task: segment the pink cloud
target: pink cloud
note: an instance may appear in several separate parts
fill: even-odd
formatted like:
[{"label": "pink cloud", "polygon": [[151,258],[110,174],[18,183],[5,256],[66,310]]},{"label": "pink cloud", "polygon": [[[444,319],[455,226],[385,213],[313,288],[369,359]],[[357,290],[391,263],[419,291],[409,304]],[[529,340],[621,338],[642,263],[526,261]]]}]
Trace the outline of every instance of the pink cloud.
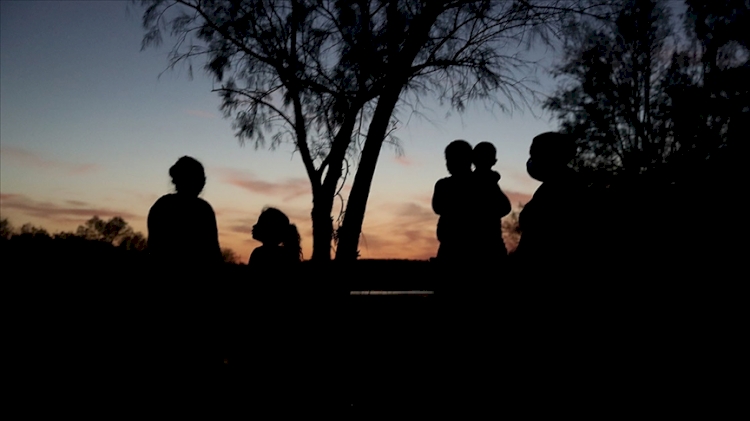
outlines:
[{"label": "pink cloud", "polygon": [[81,201],[73,200],[66,200],[65,203],[74,206],[86,206],[86,203]]},{"label": "pink cloud", "polygon": [[230,227],[231,232],[235,232],[243,234],[251,234],[252,232],[252,225],[250,224],[246,224],[242,225],[234,225]]},{"label": "pink cloud", "polygon": [[395,162],[401,165],[406,166],[414,166],[415,162],[411,159],[407,157],[403,156],[396,156],[394,159]]},{"label": "pink cloud", "polygon": [[101,167],[97,164],[77,164],[51,159],[44,158],[41,154],[21,148],[9,146],[3,146],[0,150],[1,155],[13,161],[26,166],[31,166],[39,168],[61,171],[69,175],[78,175],[90,173],[99,170]]},{"label": "pink cloud", "polygon": [[229,169],[220,169],[219,171],[222,175],[222,181],[229,184],[242,188],[251,192],[271,196],[280,196],[284,202],[303,196],[311,194],[311,188],[308,180],[301,178],[291,178],[278,182],[272,182],[260,179],[248,173]]},{"label": "pink cloud", "polygon": [[427,204],[416,202],[400,204],[389,204],[376,214],[386,216],[386,220],[381,220],[373,224],[366,220],[360,240],[360,250],[363,258],[388,258],[427,259],[435,255],[438,247],[435,231],[438,217]]},{"label": "pink cloud", "polygon": [[57,203],[36,201],[21,194],[0,194],[0,208],[5,209],[18,211],[28,216],[50,220],[60,223],[67,222],[82,222],[94,216],[98,216],[102,218],[108,218],[119,216],[125,219],[139,219],[143,217],[129,212],[94,206],[84,202],[72,200],[66,200],[63,205]]}]

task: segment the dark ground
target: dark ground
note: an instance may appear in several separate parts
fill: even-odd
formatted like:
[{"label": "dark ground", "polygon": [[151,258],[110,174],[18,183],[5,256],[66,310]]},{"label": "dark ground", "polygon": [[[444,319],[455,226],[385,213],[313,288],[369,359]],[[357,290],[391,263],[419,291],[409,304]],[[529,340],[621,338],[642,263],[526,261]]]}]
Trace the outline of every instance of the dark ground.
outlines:
[{"label": "dark ground", "polygon": [[[286,283],[236,266],[211,279],[154,279],[137,267],[49,266],[4,278],[8,336],[8,369],[17,375],[6,380],[31,414],[50,412],[98,416],[160,408],[168,414],[200,411],[257,414],[270,408],[274,411],[298,410],[347,415],[405,408],[438,413],[451,410],[527,416],[556,414],[587,415],[700,413],[716,416],[738,400],[739,357],[747,330],[738,282],[725,279],[640,279],[601,281],[499,279],[493,288],[469,290],[453,288],[445,270],[427,262],[363,261],[354,266],[321,268],[308,265]],[[350,296],[350,289],[435,290],[430,296]]]}]

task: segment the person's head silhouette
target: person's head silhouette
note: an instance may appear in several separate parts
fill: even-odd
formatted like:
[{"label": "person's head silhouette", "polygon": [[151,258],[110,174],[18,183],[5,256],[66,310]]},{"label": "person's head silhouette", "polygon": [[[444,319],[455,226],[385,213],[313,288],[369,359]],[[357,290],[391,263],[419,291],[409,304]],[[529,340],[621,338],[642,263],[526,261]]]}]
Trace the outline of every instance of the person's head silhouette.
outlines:
[{"label": "person's head silhouette", "polygon": [[206,180],[204,169],[201,163],[189,156],[183,156],[170,168],[169,173],[175,186],[177,193],[192,196],[198,196],[204,188]]},{"label": "person's head silhouette", "polygon": [[497,163],[496,154],[496,149],[492,143],[488,142],[480,142],[473,148],[473,161],[476,169],[482,171],[489,170]]},{"label": "person's head silhouette", "polygon": [[527,162],[527,171],[531,177],[543,182],[551,180],[565,174],[568,170],[568,166],[571,160],[575,157],[577,150],[574,138],[567,134],[556,132],[546,132],[533,138],[530,150],[530,157]]},{"label": "person's head silhouette", "polygon": [[291,223],[288,217],[278,209],[269,207],[264,209],[260,215],[257,222],[252,229],[252,237],[261,242],[264,246],[275,247],[281,244],[289,253],[290,257],[295,257],[298,261],[301,257],[300,236],[295,225]]},{"label": "person's head silhouette", "polygon": [[448,145],[445,150],[446,166],[450,174],[455,175],[465,174],[471,172],[472,156],[472,148],[470,144],[463,140],[455,140]]}]

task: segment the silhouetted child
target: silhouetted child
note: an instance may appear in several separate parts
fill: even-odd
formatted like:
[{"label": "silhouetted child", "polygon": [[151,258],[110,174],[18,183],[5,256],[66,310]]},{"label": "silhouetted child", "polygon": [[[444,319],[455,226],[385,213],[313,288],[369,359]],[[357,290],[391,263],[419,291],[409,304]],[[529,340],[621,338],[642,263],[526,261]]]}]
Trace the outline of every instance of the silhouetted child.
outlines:
[{"label": "silhouetted child", "polygon": [[249,260],[249,266],[262,266],[268,268],[277,268],[281,270],[287,268],[289,264],[299,263],[301,259],[300,237],[296,227],[283,212],[275,208],[266,208],[262,212],[252,230],[252,237],[264,244],[253,250]]},{"label": "silhouetted child", "polygon": [[437,236],[440,243],[437,255],[437,260],[442,263],[454,263],[465,262],[472,254],[470,248],[472,244],[471,231],[465,224],[471,216],[471,210],[473,177],[471,172],[472,158],[472,146],[464,140],[455,140],[448,145],[445,150],[446,166],[451,176],[438,180],[435,186],[432,202],[432,206],[435,213],[440,215],[437,226]]},{"label": "silhouetted child", "polygon": [[501,218],[511,212],[511,205],[509,200],[499,187],[498,182],[501,177],[499,173],[491,169],[497,163],[495,146],[488,142],[481,142],[473,148],[472,158],[475,168],[474,172],[476,217],[472,220],[476,225],[474,230],[478,262],[489,263],[508,255],[502,237]]}]

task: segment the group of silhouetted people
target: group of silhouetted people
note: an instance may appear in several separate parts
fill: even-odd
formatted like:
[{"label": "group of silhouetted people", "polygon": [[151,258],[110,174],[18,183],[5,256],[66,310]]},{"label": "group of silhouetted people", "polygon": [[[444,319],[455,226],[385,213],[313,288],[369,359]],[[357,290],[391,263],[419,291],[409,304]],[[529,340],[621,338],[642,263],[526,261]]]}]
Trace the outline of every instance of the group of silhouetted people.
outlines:
[{"label": "group of silhouetted people", "polygon": [[[496,148],[486,141],[473,147],[465,140],[452,141],[444,151],[449,176],[436,181],[431,206],[438,215],[437,236],[440,243],[433,268],[437,279],[460,287],[444,289],[449,297],[478,297],[459,293],[479,286],[483,292],[510,268],[521,269],[532,285],[549,280],[532,293],[484,294],[487,300],[499,300],[485,306],[479,305],[462,312],[447,311],[432,323],[440,341],[443,334],[466,347],[460,365],[443,367],[439,375],[460,380],[465,402],[486,392],[482,381],[469,386],[474,373],[490,371],[486,363],[501,354],[489,329],[498,329],[531,345],[514,347],[514,358],[537,362],[550,360],[546,347],[537,347],[534,337],[543,327],[560,360],[575,357],[571,351],[590,340],[589,333],[601,331],[596,318],[585,311],[602,297],[590,301],[581,278],[640,280],[643,273],[656,276],[686,274],[700,267],[699,234],[684,228],[696,209],[695,194],[687,188],[650,187],[647,181],[599,182],[573,169],[572,163],[577,157],[576,140],[567,134],[548,132],[533,138],[527,163],[528,174],[542,183],[520,213],[519,222],[522,234],[513,258],[509,258],[502,236],[501,219],[512,211],[510,201],[500,188]],[[225,366],[242,389],[224,389],[240,401],[251,394],[258,403],[285,405],[285,398],[313,403],[326,402],[348,385],[331,393],[318,385],[318,380],[346,372],[346,358],[335,346],[350,339],[346,310],[318,297],[290,302],[289,293],[251,294],[234,284],[219,293],[211,292],[216,283],[208,281],[222,261],[215,215],[210,205],[198,197],[206,182],[203,166],[193,158],[183,157],[169,170],[177,193],[165,195],[154,204],[148,216],[149,250],[155,269],[166,272],[165,280],[194,281],[169,283],[146,317],[150,336],[141,335],[142,342],[168,356],[148,366],[159,372],[168,360],[175,377],[171,384],[198,385],[187,378],[197,371],[210,372]],[[325,283],[316,282],[315,275],[278,276],[302,260],[299,231],[284,213],[274,208],[264,208],[252,230],[253,238],[263,243],[250,254],[249,266],[275,275],[270,277],[254,277],[261,282],[241,283],[241,288],[257,288],[260,283],[283,284],[300,279],[293,289],[308,283],[321,290]],[[514,307],[521,318],[498,327],[494,309]],[[651,199],[652,213],[639,212],[643,198]],[[538,367],[538,373],[567,365],[549,362]],[[575,335],[570,333],[570,326],[591,324]],[[727,235],[736,216],[731,216],[720,234]],[[437,379],[431,386],[430,393],[441,388]],[[557,321],[558,310],[565,308],[566,316]],[[714,270],[713,261],[709,259],[702,267]],[[580,318],[573,309],[577,305],[582,307]],[[366,276],[371,274],[354,273],[343,276]],[[613,304],[611,297],[600,306]],[[607,313],[604,308],[591,314]]]},{"label": "group of silhouetted people", "polygon": [[[432,203],[433,209],[440,216],[437,229],[437,236],[440,243],[436,261],[442,264],[466,269],[490,267],[504,261],[508,254],[502,236],[501,219],[512,211],[510,202],[498,185],[500,174],[491,168],[497,163],[495,147],[489,142],[481,142],[473,148],[464,140],[455,140],[445,148],[446,167],[451,175],[436,182]],[[569,165],[576,155],[575,140],[562,133],[548,132],[533,138],[526,170],[530,176],[543,183],[523,209],[519,217],[522,234],[515,255],[518,261],[529,263],[533,260],[548,263],[565,260],[569,251],[581,252],[573,242],[581,234],[571,235],[569,230],[575,214],[581,212],[584,187],[577,179]]]},{"label": "group of silhouetted people", "polygon": [[[219,246],[217,225],[214,211],[206,201],[198,197],[205,185],[206,179],[203,165],[192,157],[183,156],[169,170],[176,192],[162,196],[152,207],[148,216],[148,249],[154,266],[169,270],[198,270],[210,268],[222,263],[222,253]],[[265,208],[252,229],[252,237],[263,244],[254,250],[249,260],[250,265],[261,267],[282,267],[287,264],[299,262],[302,257],[299,234],[296,227],[283,212],[274,208]]]},{"label": "group of silhouetted people", "polygon": [[[462,263],[471,264],[492,263],[504,257],[506,253],[501,230],[501,218],[511,211],[510,202],[498,185],[500,174],[492,170],[492,166],[497,162],[495,148],[491,143],[483,142],[472,148],[467,141],[457,140],[448,145],[445,151],[446,165],[451,176],[440,180],[436,183],[432,202],[433,210],[440,216],[437,227],[437,237],[440,243],[436,260],[442,263]],[[472,163],[475,168],[472,172]]]},{"label": "group of silhouetted people", "polygon": [[[500,174],[492,168],[497,162],[495,146],[488,142],[482,142],[473,147],[465,140],[455,140],[445,148],[446,165],[450,176],[439,180],[435,185],[432,206],[438,216],[437,237],[440,243],[436,261],[444,265],[483,267],[503,262],[508,255],[502,236],[501,219],[512,211],[510,202],[499,186]],[[548,132],[535,137],[532,142],[527,168],[529,175],[543,183],[525,206],[519,218],[522,234],[516,253],[518,260],[535,259],[539,261],[565,260],[571,250],[579,250],[581,244],[573,245],[575,236],[569,235],[570,222],[580,213],[586,198],[585,188],[568,165],[576,156],[575,140],[562,133]],[[156,266],[171,270],[191,270],[210,267],[222,263],[215,215],[210,205],[198,196],[204,188],[206,179],[203,167],[197,160],[184,155],[169,170],[176,192],[160,197],[151,209],[148,218],[148,251]],[[296,227],[283,212],[275,208],[265,208],[252,228],[252,237],[263,244],[252,251],[248,264],[257,267],[284,267],[301,261],[300,237]]]}]

